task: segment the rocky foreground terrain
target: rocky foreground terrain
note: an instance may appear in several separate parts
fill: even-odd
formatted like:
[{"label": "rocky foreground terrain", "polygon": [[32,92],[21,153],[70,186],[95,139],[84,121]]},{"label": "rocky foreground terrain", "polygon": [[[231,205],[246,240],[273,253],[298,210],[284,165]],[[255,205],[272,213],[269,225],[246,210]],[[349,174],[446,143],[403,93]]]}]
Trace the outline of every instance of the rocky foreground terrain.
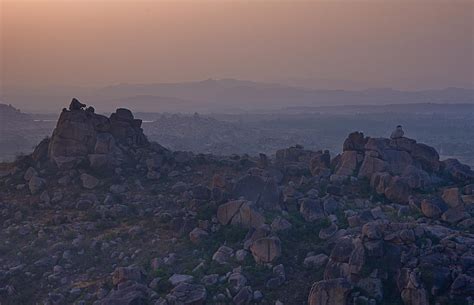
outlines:
[{"label": "rocky foreground terrain", "polygon": [[169,150],[145,138],[139,121],[128,109],[118,109],[109,117],[95,114],[94,110],[73,99],[69,108],[62,111],[52,136],[40,142],[32,154],[0,165],[0,304],[190,305],[209,304],[269,304],[350,305],[403,304],[407,305],[448,304],[474,304],[474,171],[454,159],[441,161],[435,149],[395,132],[391,138],[372,138],[358,132],[351,133],[344,142],[342,154],[331,157],[328,151],[310,151],[298,146],[277,151],[273,159],[262,154],[257,158],[241,155],[225,157]]}]

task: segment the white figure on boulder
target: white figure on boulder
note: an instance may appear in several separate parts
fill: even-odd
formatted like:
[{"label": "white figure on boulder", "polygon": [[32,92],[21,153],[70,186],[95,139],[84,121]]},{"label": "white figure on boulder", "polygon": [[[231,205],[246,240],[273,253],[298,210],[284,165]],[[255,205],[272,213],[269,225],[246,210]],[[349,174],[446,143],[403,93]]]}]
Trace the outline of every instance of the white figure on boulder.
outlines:
[{"label": "white figure on boulder", "polygon": [[391,139],[395,139],[402,138],[404,136],[404,132],[401,125],[398,125],[394,131],[392,133],[390,137]]}]

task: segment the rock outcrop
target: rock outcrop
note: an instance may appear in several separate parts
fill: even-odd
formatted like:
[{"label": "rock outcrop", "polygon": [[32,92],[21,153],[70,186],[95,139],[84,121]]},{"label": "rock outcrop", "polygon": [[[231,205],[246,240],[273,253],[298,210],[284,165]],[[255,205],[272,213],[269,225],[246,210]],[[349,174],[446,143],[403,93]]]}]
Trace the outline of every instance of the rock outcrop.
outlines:
[{"label": "rock outcrop", "polygon": [[123,159],[125,154],[124,147],[136,148],[145,146],[149,144],[141,128],[142,120],[134,118],[130,110],[122,108],[117,109],[116,112],[111,114],[110,118],[95,113],[92,107],[82,109],[86,106],[74,98],[68,110],[63,109],[48,145],[48,158],[56,163],[57,166],[62,169],[70,169],[83,162],[90,162],[91,166],[98,168],[102,168],[115,165],[121,159]]},{"label": "rock outcrop", "polygon": [[341,176],[346,177],[352,176],[370,181],[371,187],[379,194],[385,195],[388,199],[401,203],[408,203],[408,199],[413,190],[428,191],[439,182],[448,176],[452,179],[464,181],[474,178],[474,172],[468,167],[461,164],[456,160],[448,160],[441,162],[435,149],[409,138],[403,137],[404,133],[400,126],[396,129],[390,139],[365,137],[361,132],[351,133],[344,143],[343,152],[339,157],[335,158],[336,168],[334,175],[339,181]]}]

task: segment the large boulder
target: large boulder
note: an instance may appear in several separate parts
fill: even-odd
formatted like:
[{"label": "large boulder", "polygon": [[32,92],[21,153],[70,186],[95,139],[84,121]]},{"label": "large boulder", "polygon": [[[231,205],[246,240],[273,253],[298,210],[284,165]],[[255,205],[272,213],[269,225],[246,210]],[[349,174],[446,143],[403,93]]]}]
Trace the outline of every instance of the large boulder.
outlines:
[{"label": "large boulder", "polygon": [[209,234],[204,230],[200,228],[195,228],[189,233],[189,237],[191,241],[195,244],[200,244],[203,240],[207,238]]},{"label": "large boulder", "polygon": [[28,186],[30,191],[33,195],[37,194],[45,188],[46,184],[46,180],[35,175],[34,175],[29,179]]},{"label": "large boulder", "polygon": [[416,142],[415,140],[404,137],[400,137],[398,138],[391,138],[389,144],[393,149],[405,151],[411,153]]},{"label": "large boulder", "polygon": [[465,274],[461,274],[456,277],[456,278],[451,286],[451,292],[453,295],[460,296],[471,296],[471,298],[474,294],[474,277]]},{"label": "large boulder", "polygon": [[441,162],[444,167],[444,172],[447,176],[456,181],[461,182],[470,181],[474,180],[474,171],[472,171],[470,167],[461,163],[456,159],[448,159]]},{"label": "large boulder", "polygon": [[415,160],[419,162],[423,169],[430,172],[435,172],[439,170],[441,164],[439,160],[439,155],[434,148],[422,143],[418,143],[413,146],[412,152],[411,150],[411,155]]},{"label": "large boulder", "polygon": [[411,165],[408,165],[404,170],[401,175],[410,188],[414,189],[425,190],[429,190],[432,185],[432,180],[430,175],[425,171],[415,166]]},{"label": "large boulder", "polygon": [[425,288],[424,288],[418,272],[405,268],[399,272],[397,280],[398,285],[401,292],[401,297],[405,305],[429,305],[428,294]]},{"label": "large boulder", "polygon": [[244,200],[234,200],[236,201],[231,201],[224,204],[222,204],[218,207],[217,214],[217,218],[219,222],[223,225],[226,225],[230,223],[232,219],[238,212],[240,208],[246,201]]},{"label": "large boulder", "polygon": [[120,108],[116,110],[116,112],[111,114],[110,119],[110,132],[118,142],[131,146],[143,146],[148,144],[148,141],[141,128],[142,120],[138,119],[135,119],[131,111],[124,108]]},{"label": "large boulder", "polygon": [[265,223],[265,218],[259,213],[251,202],[245,202],[231,220],[231,224],[235,225],[239,225],[248,228],[257,228]]},{"label": "large boulder", "polygon": [[330,254],[330,259],[333,261],[342,263],[347,262],[349,262],[349,260],[354,249],[354,245],[352,239],[349,237],[343,237],[339,239],[338,239]]},{"label": "large boulder", "polygon": [[219,222],[223,225],[231,224],[236,225],[240,225],[247,228],[257,228],[264,224],[265,220],[263,216],[256,210],[255,205],[251,202],[243,200],[235,200],[222,204],[218,207],[217,214],[217,218]]},{"label": "large boulder", "polygon": [[360,155],[357,151],[346,151],[342,153],[340,161],[336,170],[335,174],[341,176],[350,176],[354,175],[359,163],[361,162],[362,157],[361,153]]},{"label": "large boulder", "polygon": [[390,200],[398,203],[402,203],[404,204],[408,203],[408,199],[411,193],[411,189],[403,178],[396,176],[391,179],[391,180],[387,188],[385,188],[384,193],[385,197]]},{"label": "large boulder", "polygon": [[304,259],[303,264],[306,268],[311,269],[309,268],[319,269],[323,268],[326,264],[328,261],[328,257],[326,254],[320,253],[322,254],[308,256]]},{"label": "large boulder", "polygon": [[386,162],[387,162],[389,169],[390,172],[397,175],[401,174],[407,167],[413,165],[414,161],[410,154],[408,152],[404,151],[395,150],[391,149],[388,149],[383,152],[383,157]]},{"label": "large boulder", "polygon": [[30,181],[30,180],[33,176],[37,176],[38,174],[38,172],[34,169],[36,168],[30,167],[26,170],[26,171],[24,175],[23,176],[23,177],[25,181]]},{"label": "large boulder", "polygon": [[261,238],[255,240],[250,247],[251,252],[254,258],[257,263],[271,263],[281,255],[281,242],[279,238],[275,236],[269,236]]},{"label": "large boulder", "polygon": [[213,254],[212,259],[214,261],[215,261],[220,264],[227,264],[232,257],[234,256],[234,252],[232,248],[225,246],[220,246],[217,251]]},{"label": "large boulder", "polygon": [[256,203],[260,197],[260,194],[263,190],[265,186],[265,181],[262,177],[254,175],[246,175],[239,179],[235,184],[232,193],[235,198],[243,197],[248,200],[252,201]]},{"label": "large boulder", "polygon": [[244,286],[246,287],[242,287],[235,295],[232,299],[234,305],[249,305],[253,298],[253,294],[252,290],[250,286]]},{"label": "large boulder", "polygon": [[200,305],[205,304],[207,296],[207,292],[205,287],[201,285],[190,284],[185,282],[182,282],[172,289],[170,293],[166,297],[169,305]]},{"label": "large boulder", "polygon": [[314,283],[310,291],[308,298],[308,305],[345,305],[349,304],[349,295],[353,288],[349,281],[343,278],[338,278],[336,279],[325,280]]},{"label": "large boulder", "polygon": [[442,194],[442,198],[450,207],[454,208],[458,207],[462,205],[461,193],[459,189],[460,188],[449,188],[444,190]]},{"label": "large boulder", "polygon": [[265,209],[271,210],[273,209],[277,209],[279,208],[280,196],[281,196],[280,191],[276,182],[275,179],[271,178],[267,178],[265,182],[265,184],[258,200],[257,205]]},{"label": "large boulder", "polygon": [[369,137],[365,146],[364,147],[365,152],[370,151],[372,151],[377,154],[373,155],[382,158],[384,157],[384,152],[387,150],[392,149],[390,146],[390,140],[385,138],[371,138]]},{"label": "large boulder", "polygon": [[142,284],[137,283],[132,281],[128,281],[121,284],[116,288],[118,289],[113,289],[107,296],[98,302],[98,304],[103,305],[145,305],[149,304],[149,294],[151,294],[149,288]]},{"label": "large boulder", "polygon": [[100,180],[93,176],[85,173],[82,173],[80,177],[82,184],[83,187],[87,189],[93,189],[99,185],[100,181]]},{"label": "large boulder", "polygon": [[311,222],[318,220],[325,219],[326,215],[324,211],[323,204],[319,199],[314,199],[306,198],[301,200],[300,205],[300,213],[306,221]]},{"label": "large boulder", "polygon": [[359,132],[354,132],[350,134],[349,134],[348,138],[344,141],[343,146],[343,151],[357,151],[361,152],[364,151],[364,148],[367,142],[367,138],[365,138],[363,133]]},{"label": "large boulder", "polygon": [[128,267],[120,267],[116,268],[112,275],[112,281],[114,285],[127,281],[132,281],[139,282],[143,279],[144,275],[143,271],[142,269],[137,267],[130,266]]},{"label": "large boulder", "polygon": [[331,160],[329,151],[325,149],[324,153],[323,151],[318,151],[314,157],[310,160],[310,169],[311,173],[313,176],[324,175],[328,173],[329,173],[330,165]]},{"label": "large boulder", "polygon": [[274,179],[270,178],[264,178],[260,176],[254,175],[246,175],[239,179],[235,184],[232,192],[234,198],[240,198],[242,197],[254,203],[267,209],[275,209],[279,208],[280,194],[277,184]]},{"label": "large boulder", "polygon": [[388,188],[392,180],[392,175],[391,175],[387,172],[377,172],[379,173],[374,173],[371,177],[370,184],[377,194],[384,194],[386,189]]},{"label": "large boulder", "polygon": [[387,171],[388,167],[388,164],[383,160],[377,157],[377,153],[375,152],[367,152],[364,157],[364,159],[361,165],[358,173],[358,177],[360,178],[364,178],[371,179],[372,175],[375,173]]},{"label": "large boulder", "polygon": [[309,150],[305,150],[302,145],[298,145],[285,149],[278,150],[276,153],[276,158],[275,163],[278,168],[282,170],[282,172],[290,176],[307,174],[310,173],[310,161],[320,153],[313,151]]},{"label": "large boulder", "polygon": [[451,224],[455,224],[459,222],[464,219],[470,218],[470,214],[466,212],[465,212],[463,208],[450,208],[444,212],[441,216],[442,220]]},{"label": "large boulder", "polygon": [[421,210],[424,215],[429,218],[439,218],[443,212],[444,213],[448,208],[448,206],[441,200],[437,198],[432,198],[430,199],[424,199],[421,203]]},{"label": "large boulder", "polygon": [[88,161],[91,168],[96,170],[107,169],[112,167],[116,162],[114,158],[107,154],[89,154],[88,157]]},{"label": "large boulder", "polygon": [[52,159],[60,171],[61,170],[70,170],[83,163],[84,159],[83,157],[65,156],[55,156],[57,157],[52,157]]}]

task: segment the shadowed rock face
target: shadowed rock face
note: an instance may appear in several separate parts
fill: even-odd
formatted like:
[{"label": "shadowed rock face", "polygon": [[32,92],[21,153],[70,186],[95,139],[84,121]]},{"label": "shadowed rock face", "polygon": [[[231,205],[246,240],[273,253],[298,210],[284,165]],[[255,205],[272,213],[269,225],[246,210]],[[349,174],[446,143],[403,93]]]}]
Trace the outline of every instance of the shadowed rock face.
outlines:
[{"label": "shadowed rock face", "polygon": [[120,108],[116,110],[116,112],[111,114],[110,119],[110,128],[109,132],[113,135],[118,142],[128,145],[133,146],[143,146],[148,144],[148,141],[143,133],[143,131],[141,128],[142,120],[134,118],[132,113],[129,109]]},{"label": "shadowed rock face", "polygon": [[451,178],[457,181],[463,181],[471,179],[474,179],[474,171],[471,170],[469,166],[462,164],[456,159],[448,159],[444,161],[443,160],[444,169],[445,173]]},{"label": "shadowed rock face", "polygon": [[73,110],[64,110],[61,114],[51,139],[49,147],[49,155],[51,158],[58,157],[72,157],[85,156],[90,153],[94,153],[94,147],[97,141],[97,134],[100,132],[108,132],[110,129],[110,122],[107,117],[90,112],[87,112],[81,109],[75,109]]},{"label": "shadowed rock face", "polygon": [[121,108],[116,110],[109,119],[105,116],[93,113],[93,108],[82,109],[86,106],[75,99],[71,102],[69,110],[63,109],[49,143],[48,152],[48,158],[56,162],[57,165],[61,167],[78,159],[84,159],[88,158],[94,160],[96,164],[101,159],[108,158],[113,159],[115,154],[120,154],[119,144],[127,147],[139,147],[148,145],[148,141],[141,128],[142,121],[134,118],[130,110]]},{"label": "shadowed rock face", "polygon": [[372,174],[376,172],[387,171],[393,174],[400,174],[409,166],[414,166],[429,172],[438,171],[440,168],[439,156],[435,149],[424,144],[418,143],[415,140],[399,136],[393,139],[364,137],[363,133],[358,132],[354,132],[345,140],[343,148],[344,153],[351,152],[347,154],[361,154],[363,158],[362,161],[353,157],[348,160],[344,157],[342,161],[348,163],[344,168],[350,167],[350,169],[354,169],[359,166],[362,166],[357,174],[361,177],[366,177],[370,179]]}]

